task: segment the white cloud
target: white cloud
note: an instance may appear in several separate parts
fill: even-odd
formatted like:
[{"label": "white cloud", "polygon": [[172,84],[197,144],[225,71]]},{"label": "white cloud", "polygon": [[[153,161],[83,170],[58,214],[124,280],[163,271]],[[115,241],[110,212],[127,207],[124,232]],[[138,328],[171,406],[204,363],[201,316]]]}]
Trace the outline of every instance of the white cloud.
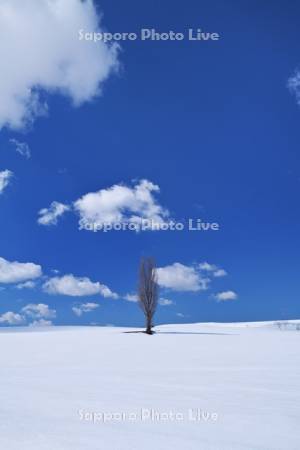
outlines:
[{"label": "white cloud", "polygon": [[169,212],[164,208],[158,204],[153,194],[159,192],[159,187],[148,180],[139,180],[133,187],[131,187],[121,184],[114,185],[109,188],[86,194],[79,199],[74,204],[74,208],[79,214],[82,221],[88,224],[101,225],[105,224],[126,223],[140,223],[143,219],[152,221],[157,224],[164,223],[164,219],[169,216]]},{"label": "white cloud", "polygon": [[202,271],[206,272],[210,272],[214,277],[218,278],[223,277],[227,275],[227,272],[223,269],[213,264],[211,264],[207,262],[204,262],[199,264],[199,269]]},{"label": "white cloud", "polygon": [[160,299],[158,301],[159,305],[164,306],[169,306],[173,304],[174,302],[171,300],[164,298],[158,298]]},{"label": "white cloud", "polygon": [[31,324],[30,322],[29,327],[40,327],[53,326],[53,325],[52,321],[47,320],[43,319],[38,319],[40,320],[34,320]]},{"label": "white cloud", "polygon": [[94,303],[86,303],[78,305],[77,305],[72,308],[73,313],[79,317],[84,313],[90,312],[98,308],[101,305]]},{"label": "white cloud", "polygon": [[[227,272],[215,265],[205,262],[188,266],[177,262],[164,267],[160,267],[156,269],[158,280],[158,284],[163,288],[164,288],[179,292],[195,292],[204,291],[208,289],[213,277],[216,278],[226,276]],[[138,295],[130,293],[124,296],[125,301],[138,302]],[[173,301],[162,297],[157,302],[162,306],[168,306],[175,303]],[[228,291],[228,295],[232,294],[232,291]],[[224,300],[221,295],[220,300]]]},{"label": "white cloud", "polygon": [[186,266],[177,262],[172,265],[157,269],[158,281],[159,285],[163,287],[171,289],[175,291],[190,291],[195,292],[208,289],[209,279],[202,277],[201,273],[196,267],[192,266]]},{"label": "white cloud", "polygon": [[50,309],[48,305],[42,304],[29,304],[21,309],[21,313],[15,313],[10,311],[5,313],[0,316],[0,323],[6,323],[9,325],[18,325],[25,324],[28,319],[35,319],[28,326],[48,326],[52,325],[52,321],[46,319],[51,319],[56,317],[56,310]]},{"label": "white cloud", "polygon": [[27,143],[18,141],[19,140],[14,139],[10,139],[9,142],[15,146],[15,148],[16,152],[28,159],[31,157],[31,151]]},{"label": "white cloud", "polygon": [[70,98],[75,106],[92,99],[101,93],[102,84],[117,66],[117,46],[104,44],[102,40],[96,43],[79,40],[79,29],[83,29],[93,32],[101,31],[99,24],[99,18],[92,0],[0,0],[0,27],[2,35],[7,37],[0,41],[0,59],[7,62],[1,66],[0,96],[0,128],[6,126],[16,129],[24,127],[38,116],[46,113],[47,107],[42,96],[45,91],[49,93],[59,93]]},{"label": "white cloud", "polygon": [[[136,294],[128,294],[124,296],[124,299],[130,302],[138,302],[139,300],[138,295]],[[162,306],[168,306],[173,304],[173,301],[170,300],[165,298],[159,298],[158,300],[158,304]]]},{"label": "white cloud", "polygon": [[43,288],[47,293],[56,295],[79,296],[88,296],[100,294],[104,297],[116,299],[118,295],[110,290],[106,285],[101,284],[98,282],[92,282],[89,278],[85,277],[76,277],[71,274],[60,277],[54,277],[50,279],[45,283],[44,282]]},{"label": "white cloud", "polygon": [[124,299],[130,302],[138,302],[139,298],[138,300],[138,295],[136,294],[126,294],[124,297]]},{"label": "white cloud", "polygon": [[228,291],[224,291],[216,294],[215,297],[218,301],[226,301],[235,300],[239,297],[237,295],[234,291],[230,291],[230,290]]},{"label": "white cloud", "polygon": [[0,196],[4,191],[4,189],[8,186],[10,182],[12,177],[13,177],[13,172],[12,172],[9,170],[5,170],[0,172]]},{"label": "white cloud", "polygon": [[16,286],[17,289],[33,289],[36,285],[37,284],[33,281],[29,280],[30,281],[27,281],[23,283],[21,283],[17,285]]},{"label": "white cloud", "polygon": [[39,214],[38,222],[40,225],[44,225],[48,226],[51,225],[56,225],[59,217],[63,215],[66,212],[70,210],[69,206],[59,202],[53,201],[50,206],[49,208],[44,208],[40,210],[38,214]]},{"label": "white cloud", "polygon": [[18,283],[23,281],[36,279],[42,275],[42,271],[41,266],[33,263],[21,263],[16,261],[10,262],[0,257],[0,283]]},{"label": "white cloud", "polygon": [[6,323],[10,325],[19,325],[24,323],[24,318],[19,314],[10,311],[5,313],[0,316],[0,323]]},{"label": "white cloud", "polygon": [[297,69],[292,76],[288,79],[288,83],[287,85],[291,93],[295,95],[298,105],[300,106],[300,70]]},{"label": "white cloud", "polygon": [[204,263],[200,263],[199,266],[200,270],[207,271],[209,272],[217,270],[217,266],[213,264],[209,264],[208,262],[202,262]]},{"label": "white cloud", "polygon": [[52,309],[50,309],[48,305],[40,303],[41,304],[29,304],[22,308],[22,313],[26,316],[35,319],[51,319],[56,317],[56,310]]},{"label": "white cloud", "polygon": [[214,277],[218,278],[222,277],[227,276],[227,272],[223,269],[217,269],[213,274]]}]

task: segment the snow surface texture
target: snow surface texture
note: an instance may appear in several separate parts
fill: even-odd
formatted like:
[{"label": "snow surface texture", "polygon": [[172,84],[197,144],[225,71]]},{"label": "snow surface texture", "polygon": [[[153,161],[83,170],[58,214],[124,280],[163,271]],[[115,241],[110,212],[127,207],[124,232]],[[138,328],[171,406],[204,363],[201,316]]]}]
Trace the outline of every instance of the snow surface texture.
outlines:
[{"label": "snow surface texture", "polygon": [[[7,450],[179,450],[300,450],[300,341],[299,320],[280,326],[275,323],[166,325],[157,327],[157,334],[153,336],[137,333],[124,333],[130,329],[90,327],[56,327],[41,329],[0,329],[1,359],[0,448]],[[194,420],[198,409],[198,420]],[[157,414],[163,415],[157,420]]]}]

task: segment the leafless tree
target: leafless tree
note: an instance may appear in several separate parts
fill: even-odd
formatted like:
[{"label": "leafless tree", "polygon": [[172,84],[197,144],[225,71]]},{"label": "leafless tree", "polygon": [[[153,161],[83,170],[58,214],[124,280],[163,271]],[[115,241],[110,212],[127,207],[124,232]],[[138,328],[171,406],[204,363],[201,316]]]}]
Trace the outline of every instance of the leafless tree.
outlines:
[{"label": "leafless tree", "polygon": [[139,304],[145,316],[146,320],[146,333],[151,335],[154,332],[152,331],[153,325],[153,318],[157,307],[158,299],[158,292],[159,290],[157,280],[157,274],[156,270],[155,261],[151,258],[143,258],[140,263],[139,278],[139,287],[138,291],[139,297]]}]

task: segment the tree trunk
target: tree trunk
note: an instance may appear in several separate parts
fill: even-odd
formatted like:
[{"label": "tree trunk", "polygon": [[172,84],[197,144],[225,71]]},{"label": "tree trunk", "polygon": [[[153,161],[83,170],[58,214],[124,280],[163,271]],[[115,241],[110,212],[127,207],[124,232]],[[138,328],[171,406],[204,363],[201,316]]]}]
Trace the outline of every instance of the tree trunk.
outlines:
[{"label": "tree trunk", "polygon": [[158,291],[157,274],[154,261],[150,258],[143,258],[140,263],[139,282],[139,295],[138,293],[139,300],[139,304],[144,314],[146,321],[146,326],[145,333],[149,335],[153,334],[152,327],[153,329],[153,319],[156,309],[158,302]]},{"label": "tree trunk", "polygon": [[152,322],[150,318],[147,318],[146,329],[145,333],[151,335],[153,334],[152,329],[152,325],[151,321]]}]

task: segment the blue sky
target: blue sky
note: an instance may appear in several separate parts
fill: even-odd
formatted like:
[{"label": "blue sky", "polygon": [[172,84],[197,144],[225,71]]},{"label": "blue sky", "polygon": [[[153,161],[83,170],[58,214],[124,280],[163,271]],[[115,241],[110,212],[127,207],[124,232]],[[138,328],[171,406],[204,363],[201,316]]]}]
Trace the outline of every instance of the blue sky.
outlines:
[{"label": "blue sky", "polygon": [[[96,9],[77,0],[68,0],[70,10],[58,12],[70,25],[66,30],[46,6],[40,6],[41,19],[30,13],[37,0],[27,0],[21,8],[15,0],[9,6],[20,22],[18,31],[11,25],[4,6],[0,7],[0,24],[7,28],[0,50],[1,59],[7,63],[0,77],[0,93],[4,100],[0,109],[0,182],[5,179],[0,196],[1,221],[0,274],[0,325],[39,323],[68,324],[88,324],[143,325],[143,317],[132,297],[136,290],[138,264],[142,255],[154,256],[161,271],[161,303],[155,322],[243,321],[299,318],[299,274],[300,108],[296,101],[300,99],[299,5],[295,2],[214,1],[164,2],[95,2]],[[113,231],[105,233],[79,230],[78,221],[92,212],[98,221],[112,214],[126,221],[134,216],[150,217],[155,209],[160,220],[186,221],[191,218],[220,224],[219,231]],[[219,41],[121,41],[118,50],[101,42],[79,42],[77,32],[81,28],[92,31],[102,13],[101,31],[138,33],[143,28],[186,33],[189,28],[220,33]],[[54,200],[66,211],[55,219],[46,215],[45,223],[38,223],[38,218],[45,216]],[[45,20],[43,30],[38,27],[40,20]],[[37,31],[28,36],[28,27]],[[147,196],[141,203],[139,195]],[[81,199],[80,207],[73,202]]]}]

